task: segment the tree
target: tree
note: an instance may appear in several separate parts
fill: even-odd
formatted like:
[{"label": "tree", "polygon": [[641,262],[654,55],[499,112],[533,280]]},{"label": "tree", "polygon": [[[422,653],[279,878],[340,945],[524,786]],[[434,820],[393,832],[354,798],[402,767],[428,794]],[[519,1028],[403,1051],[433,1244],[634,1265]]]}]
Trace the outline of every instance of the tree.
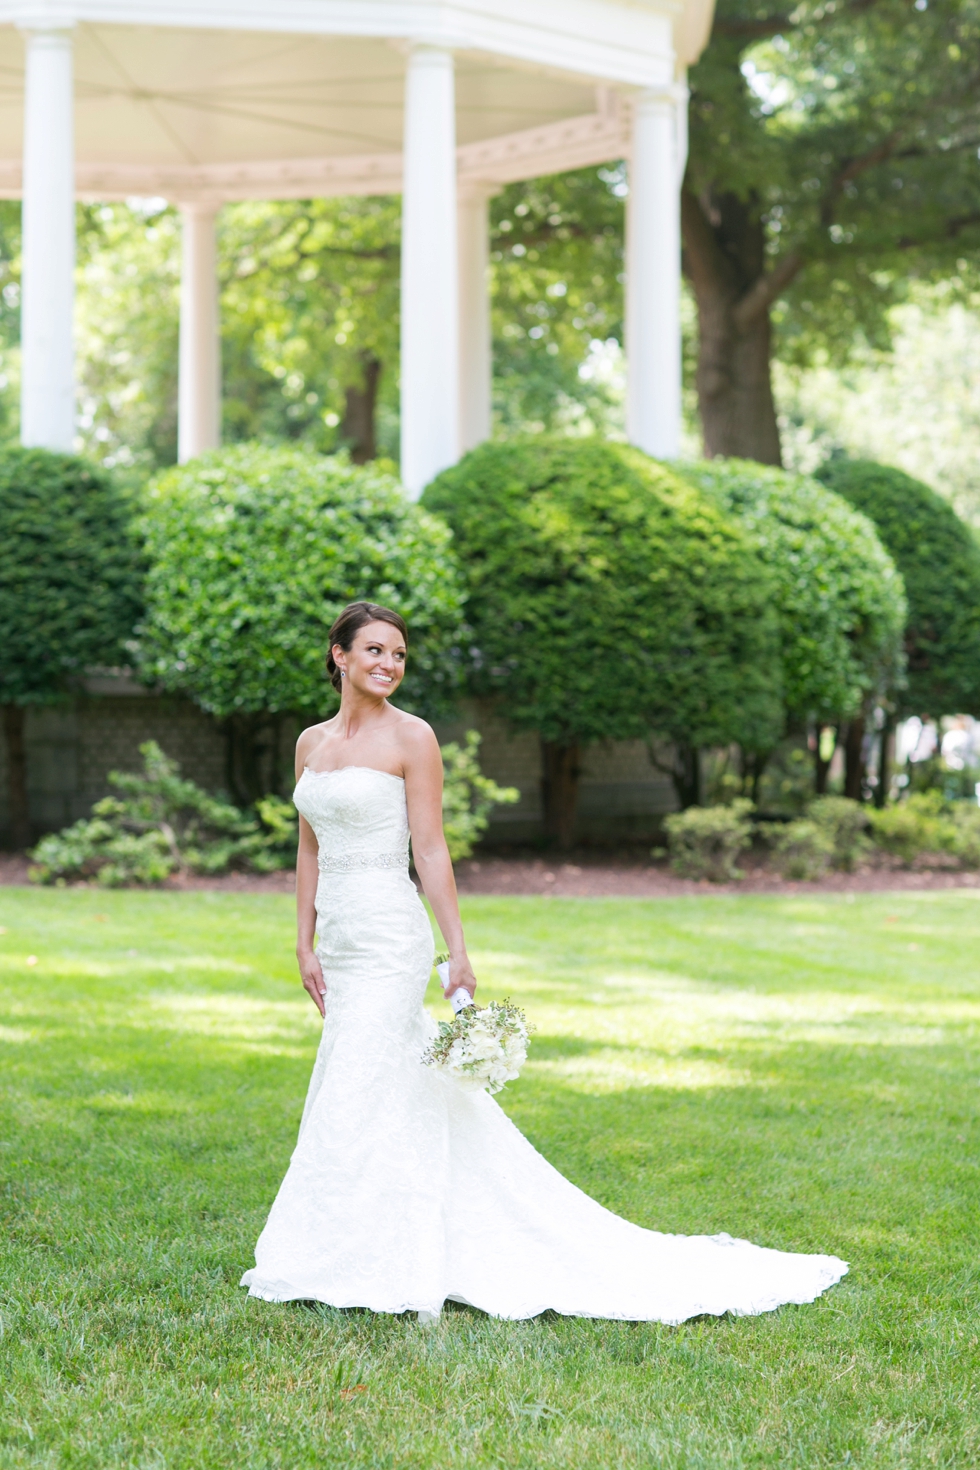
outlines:
[{"label": "tree", "polygon": [[[869,520],[840,497],[813,480],[748,461],[714,461],[678,466],[679,472],[737,518],[753,540],[772,577],[780,627],[787,723],[790,730],[804,730],[809,723],[847,724],[849,735],[848,795],[861,797],[860,753],[866,718],[873,704],[900,685],[903,674],[902,636],[907,610],[902,579]],[[752,775],[756,786],[770,752],[758,750]],[[824,793],[827,764],[817,757],[817,793]]]},{"label": "tree", "polygon": [[24,726],[26,708],[59,702],[77,688],[88,667],[124,665],[131,660],[133,631],[141,610],[142,556],[132,525],[132,506],[108,475],[80,459],[39,449],[8,448],[0,453],[0,695],[7,749],[9,822],[14,846],[26,846],[31,839]]},{"label": "tree", "polygon": [[411,632],[409,667],[397,701],[425,715],[439,712],[451,698],[460,661],[463,591],[447,527],[409,501],[393,478],[379,469],[353,466],[343,457],[326,458],[299,447],[273,448],[248,443],[212,453],[158,476],[148,488],[144,524],[149,560],[146,620],[141,634],[140,659],[145,676],[189,698],[223,722],[228,741],[228,788],[241,804],[249,804],[281,784],[284,762],[277,744],[284,714],[316,719],[335,710],[338,700],[323,671],[328,631],[337,613],[351,600],[366,598],[391,606],[406,616]]},{"label": "tree", "polygon": [[788,11],[759,0],[719,0],[709,46],[691,74],[691,155],[682,195],[683,261],[699,307],[697,387],[706,452],[780,463],[780,448],[770,378],[775,306],[783,355],[805,359],[818,343],[842,354],[860,336],[883,342],[887,335],[885,313],[909,271],[946,270],[980,229],[980,186],[975,163],[980,117],[976,0],[909,6],[901,0],[807,0]]},{"label": "tree", "polygon": [[[870,518],[903,577],[908,600],[908,617],[904,634],[908,671],[907,682],[895,698],[892,717],[915,713],[940,717],[945,714],[980,714],[980,544],[972,530],[961,521],[951,506],[929,487],[896,468],[838,456],[817,471],[818,479]],[[882,731],[882,757],[886,752],[891,719]],[[881,780],[875,794],[882,803],[888,786]]]},{"label": "tree", "polygon": [[[434,480],[422,496],[425,507],[447,518],[467,576],[473,645],[470,684],[474,693],[494,696],[513,725],[538,732],[541,741],[546,831],[559,845],[568,846],[573,837],[580,748],[604,739],[649,739],[652,732],[679,742],[686,750],[738,740],[750,748],[765,748],[778,738],[781,710],[777,636],[768,577],[746,536],[706,496],[636,450],[593,438],[531,436],[481,446]],[[688,779],[685,796],[697,801],[696,780]]]}]

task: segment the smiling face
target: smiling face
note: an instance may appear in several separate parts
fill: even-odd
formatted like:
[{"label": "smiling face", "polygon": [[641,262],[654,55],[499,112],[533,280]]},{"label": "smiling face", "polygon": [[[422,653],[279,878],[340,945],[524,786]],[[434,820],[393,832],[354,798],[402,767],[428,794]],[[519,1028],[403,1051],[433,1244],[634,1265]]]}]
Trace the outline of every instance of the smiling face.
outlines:
[{"label": "smiling face", "polygon": [[332,652],[337,667],[345,673],[344,685],[350,692],[373,698],[387,698],[396,690],[404,675],[407,652],[404,640],[396,628],[384,621],[373,621],[360,628],[355,636],[350,650],[346,651],[339,645],[334,645]]}]

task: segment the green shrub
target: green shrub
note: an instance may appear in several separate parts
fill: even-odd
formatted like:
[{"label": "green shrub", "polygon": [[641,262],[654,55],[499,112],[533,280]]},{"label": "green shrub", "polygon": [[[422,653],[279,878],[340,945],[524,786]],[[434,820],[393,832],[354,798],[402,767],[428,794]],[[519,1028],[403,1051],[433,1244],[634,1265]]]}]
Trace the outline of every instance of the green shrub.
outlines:
[{"label": "green shrub", "polygon": [[909,866],[920,856],[952,852],[956,842],[955,827],[948,814],[941,792],[934,790],[911,795],[903,801],[869,813],[873,838],[877,845]]},{"label": "green shrub", "polygon": [[443,804],[443,826],[452,861],[470,856],[474,846],[487,828],[489,812],[494,805],[519,801],[520,793],[515,787],[502,788],[481,772],[477,754],[482,737],[476,730],[469,730],[462,745],[452,741],[441,747],[444,773]]},{"label": "green shrub", "polygon": [[829,840],[831,847],[830,865],[837,870],[850,872],[872,848],[867,835],[869,823],[868,811],[858,801],[836,796],[827,796],[809,802],[806,813],[807,819],[816,825]]},{"label": "green shrub", "polygon": [[537,732],[544,746],[546,822],[560,841],[570,833],[580,745],[603,739],[647,739],[652,730],[695,747],[739,741],[753,749],[773,743],[781,728],[780,670],[770,582],[748,538],[712,500],[639,451],[598,439],[530,436],[481,445],[428,486],[422,503],[448,520],[468,579],[472,651],[470,686],[476,694],[496,696],[501,711],[515,726]]},{"label": "green shrub", "polygon": [[959,518],[949,503],[924,483],[895,468],[868,461],[834,457],[817,470],[817,478],[870,518],[902,575],[908,600],[908,618],[905,633],[908,667],[907,686],[900,698],[901,712],[936,715],[960,713],[980,714],[980,545],[974,532]]},{"label": "green shrub", "polygon": [[785,876],[793,880],[814,881],[826,874],[834,859],[834,841],[826,827],[813,820],[803,818],[784,824],[764,823],[762,834],[771,846],[774,865]]},{"label": "green shrub", "polygon": [[751,845],[752,829],[750,817],[754,804],[740,797],[729,805],[709,807],[692,807],[684,811],[667,815],[663,825],[667,834],[672,869],[680,876],[719,882],[739,880],[743,875],[736,865],[737,857]]},{"label": "green shrub", "polygon": [[676,466],[685,479],[712,495],[751,534],[774,582],[780,624],[787,713],[792,726],[801,727],[809,717],[832,721],[857,715],[871,696],[894,686],[902,677],[903,660],[902,642],[907,610],[902,580],[869,519],[815,480],[745,460],[713,460]]},{"label": "green shrub", "polygon": [[158,883],[177,871],[217,874],[236,866],[264,873],[291,864],[296,850],[297,825],[292,805],[271,796],[262,801],[254,818],[179,776],[179,767],[151,741],[139,746],[145,769],[140,774],[112,772],[107,779],[122,797],[110,796],[95,804],[92,817],[42,839],[32,854],[31,880],[42,883],[93,878],[105,887]]},{"label": "green shrub", "polygon": [[391,606],[406,616],[412,636],[408,669],[397,703],[427,715],[443,709],[455,685],[460,656],[463,590],[447,527],[409,500],[393,477],[372,466],[354,466],[341,456],[329,458],[296,448],[241,444],[203,456],[157,477],[149,486],[144,523],[150,560],[146,619],[140,651],[144,674],[222,718],[260,710],[322,715],[336,709],[337,697],[324,676],[327,634],[334,617],[349,601],[363,597]]},{"label": "green shrub", "polygon": [[23,729],[25,707],[55,703],[74,689],[90,666],[119,666],[131,662],[133,633],[142,608],[143,561],[132,523],[131,504],[106,473],[76,457],[40,449],[11,447],[0,450],[0,698],[7,738],[8,812],[15,844],[27,845],[29,830]]},{"label": "green shrub", "polygon": [[980,868],[980,807],[975,802],[959,801],[952,806],[951,817],[953,829],[952,850],[964,868]]}]

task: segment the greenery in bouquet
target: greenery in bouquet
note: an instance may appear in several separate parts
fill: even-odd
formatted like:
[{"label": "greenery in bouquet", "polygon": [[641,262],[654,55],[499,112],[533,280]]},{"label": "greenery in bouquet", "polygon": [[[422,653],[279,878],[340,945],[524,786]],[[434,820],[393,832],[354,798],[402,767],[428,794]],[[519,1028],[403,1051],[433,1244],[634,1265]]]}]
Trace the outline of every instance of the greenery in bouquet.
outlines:
[{"label": "greenery in bouquet", "polygon": [[291,804],[269,796],[257,803],[254,813],[247,813],[180,777],[178,763],[167,757],[153,740],[139,746],[145,767],[141,773],[111,772],[108,779],[119,795],[110,795],[94,805],[91,817],[42,839],[32,852],[31,880],[42,883],[94,879],[105,887],[160,883],[176,872],[218,874],[237,867],[264,873],[290,864],[295,853],[296,821]]},{"label": "greenery in bouquet", "polygon": [[430,1044],[423,1056],[424,1063],[443,1071],[469,1090],[485,1090],[492,1094],[499,1092],[508,1081],[516,1079],[526,1059],[530,1030],[524,1011],[507,1000],[490,1002],[486,1007],[467,1006],[457,1014],[451,1023],[440,1022],[438,1035]]}]

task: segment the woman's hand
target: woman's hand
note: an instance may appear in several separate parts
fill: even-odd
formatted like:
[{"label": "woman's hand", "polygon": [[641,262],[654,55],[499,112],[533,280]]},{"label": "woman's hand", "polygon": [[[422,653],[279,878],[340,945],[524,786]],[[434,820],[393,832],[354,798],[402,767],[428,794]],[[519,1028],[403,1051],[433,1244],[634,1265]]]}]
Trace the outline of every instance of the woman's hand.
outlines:
[{"label": "woman's hand", "polygon": [[298,962],[303,985],[315,1003],[322,1018],[325,1014],[324,998],[326,993],[326,985],[320,963],[314,951],[297,949]]},{"label": "woman's hand", "polygon": [[472,1001],[474,996],[477,982],[468,957],[464,952],[460,957],[450,956],[449,985],[445,992],[446,998],[450,998],[458,988],[463,988],[468,992]]}]

